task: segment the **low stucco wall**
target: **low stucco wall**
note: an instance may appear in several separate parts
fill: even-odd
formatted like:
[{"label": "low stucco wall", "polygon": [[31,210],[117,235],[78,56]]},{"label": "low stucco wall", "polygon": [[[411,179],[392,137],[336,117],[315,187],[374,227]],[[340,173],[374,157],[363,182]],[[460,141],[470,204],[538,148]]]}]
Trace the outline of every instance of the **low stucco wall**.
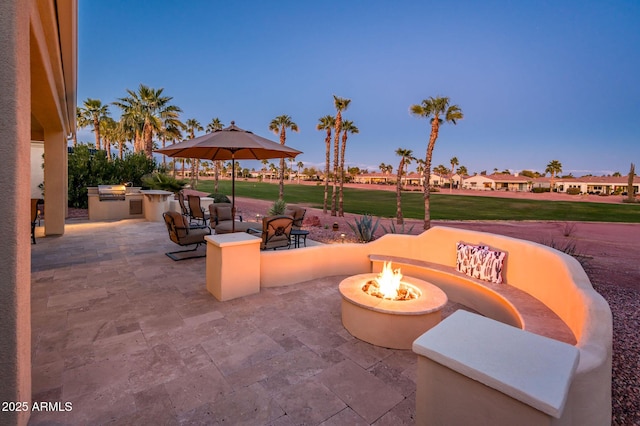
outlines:
[{"label": "low stucco wall", "polygon": [[493,234],[443,227],[435,227],[417,236],[389,234],[367,244],[335,244],[292,250],[261,253],[261,287],[270,287],[287,285],[327,276],[370,272],[371,266],[368,255],[373,254],[406,257],[455,267],[456,257],[456,242],[483,243],[507,253],[504,274],[505,282],[530,294],[544,303],[566,323],[575,335],[580,353],[580,359],[569,397],[574,408],[572,415],[574,424],[608,424],[611,418],[611,367],[612,345],[612,315],[607,302],[595,291],[580,264],[572,257],[543,245],[531,242]]}]

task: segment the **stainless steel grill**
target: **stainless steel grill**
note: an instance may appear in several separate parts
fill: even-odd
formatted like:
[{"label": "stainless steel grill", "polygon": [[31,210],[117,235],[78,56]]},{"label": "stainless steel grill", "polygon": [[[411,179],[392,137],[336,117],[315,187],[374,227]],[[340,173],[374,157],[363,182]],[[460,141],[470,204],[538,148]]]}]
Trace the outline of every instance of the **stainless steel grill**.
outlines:
[{"label": "stainless steel grill", "polygon": [[99,201],[111,201],[113,200],[124,201],[125,199],[126,188],[125,185],[99,185],[98,188]]}]

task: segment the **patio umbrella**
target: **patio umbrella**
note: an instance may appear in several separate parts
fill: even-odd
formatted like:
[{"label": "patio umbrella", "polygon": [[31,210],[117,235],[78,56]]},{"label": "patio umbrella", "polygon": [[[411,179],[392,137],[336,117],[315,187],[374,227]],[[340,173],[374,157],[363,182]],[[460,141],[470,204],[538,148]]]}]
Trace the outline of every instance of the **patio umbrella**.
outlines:
[{"label": "patio umbrella", "polygon": [[[235,159],[246,159],[257,160],[277,158],[293,158],[302,153],[301,152],[237,127],[233,120],[229,127],[219,130],[154,151],[172,157],[204,159],[213,161],[220,160],[232,160],[232,214],[235,219]],[[232,224],[232,232],[235,232],[235,226]]]}]

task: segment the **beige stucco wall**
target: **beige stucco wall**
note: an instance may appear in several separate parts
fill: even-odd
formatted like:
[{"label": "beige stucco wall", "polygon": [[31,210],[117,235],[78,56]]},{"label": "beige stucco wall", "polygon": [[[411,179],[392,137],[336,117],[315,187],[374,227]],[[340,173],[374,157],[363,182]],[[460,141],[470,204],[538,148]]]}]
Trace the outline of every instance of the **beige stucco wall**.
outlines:
[{"label": "beige stucco wall", "polygon": [[[51,178],[51,185],[47,182],[47,208],[46,232],[61,234],[64,230],[64,217],[66,209],[66,136],[75,130],[77,0],[3,0],[0,4],[0,94],[0,189],[3,201],[0,205],[0,234],[4,237],[0,249],[0,353],[0,401],[31,401],[31,348],[30,293],[31,247],[29,218],[32,193],[31,169],[32,165],[31,140],[43,140],[48,164],[44,179]],[[2,411],[0,415],[0,424],[27,424],[29,411]]]},{"label": "beige stucco wall", "polygon": [[506,283],[519,288],[540,300],[556,313],[572,330],[577,340],[576,346],[580,351],[580,361],[570,393],[578,412],[572,414],[577,424],[605,424],[611,419],[611,367],[612,345],[612,317],[608,304],[593,288],[581,265],[573,258],[553,249],[536,243],[492,234],[445,227],[435,227],[417,236],[390,234],[367,244],[337,244],[311,247],[302,249],[261,253],[261,286],[268,287],[292,284],[326,276],[370,272],[369,254],[398,256],[455,266],[455,242],[483,243],[508,253],[504,274]]}]

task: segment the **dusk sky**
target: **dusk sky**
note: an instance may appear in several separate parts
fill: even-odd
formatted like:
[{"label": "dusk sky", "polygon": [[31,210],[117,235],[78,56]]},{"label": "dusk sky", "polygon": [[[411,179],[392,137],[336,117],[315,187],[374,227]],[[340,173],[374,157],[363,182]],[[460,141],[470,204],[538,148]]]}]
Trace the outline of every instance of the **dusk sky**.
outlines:
[{"label": "dusk sky", "polygon": [[[268,131],[269,122],[278,115],[290,115],[301,131],[287,133],[287,145],[305,152],[296,159],[308,166],[324,167],[325,133],[315,130],[319,117],[335,113],[332,94],[352,100],[343,117],[354,122],[361,132],[348,138],[346,164],[376,171],[381,162],[398,166],[397,148],[412,149],[415,156],[424,159],[430,129],[428,121],[410,115],[409,107],[431,96],[448,96],[466,115],[457,125],[443,125],[434,152],[433,166],[446,165],[454,155],[471,173],[499,169],[543,171],[551,160],[561,161],[564,175],[627,173],[631,162],[640,165],[640,1],[400,1],[235,1],[169,1],[79,0],[79,57],[78,104],[91,97],[109,104],[142,84],[163,89],[183,111],[181,119],[197,118],[204,127],[215,117],[276,141],[279,137]],[[90,128],[79,131],[79,141],[94,142]],[[110,114],[117,120],[121,111],[112,105]],[[242,162],[243,166],[260,168],[259,163]]]}]

